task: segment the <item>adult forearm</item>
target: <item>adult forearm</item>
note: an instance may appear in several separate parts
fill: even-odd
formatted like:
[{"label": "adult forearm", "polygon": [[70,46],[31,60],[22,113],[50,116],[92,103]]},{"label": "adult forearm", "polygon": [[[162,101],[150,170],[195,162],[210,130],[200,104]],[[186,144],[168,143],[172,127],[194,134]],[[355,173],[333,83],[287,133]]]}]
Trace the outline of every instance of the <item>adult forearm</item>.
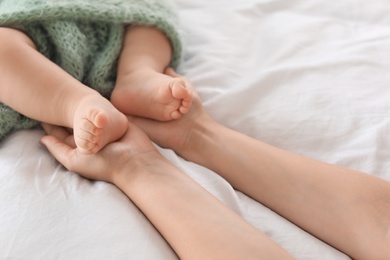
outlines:
[{"label": "adult forearm", "polygon": [[147,217],[151,222],[165,238],[181,259],[259,259],[259,255],[269,259],[289,259],[289,255],[271,240],[246,222],[234,212],[228,208],[212,195],[167,161],[161,158],[154,160],[148,159],[134,167],[116,180],[117,186],[122,189]]},{"label": "adult forearm", "polygon": [[181,259],[287,259],[291,259],[288,253],[230,209],[164,158],[154,147],[145,134],[133,125],[129,123],[129,130],[119,141],[110,144],[96,154],[92,155],[81,154],[75,147],[67,130],[49,125],[43,125],[48,134],[53,135],[44,137],[40,140],[49,150],[67,169],[78,173],[87,178],[111,182],[123,191],[139,208],[166,239]]},{"label": "adult forearm", "polygon": [[389,240],[390,214],[390,184],[377,178],[358,172],[317,161],[282,150],[258,141],[214,123],[209,124],[192,137],[197,148],[191,152],[187,151],[186,158],[197,162],[213,170],[229,181],[234,187],[267,206],[316,236],[356,258],[372,259],[385,254]]}]

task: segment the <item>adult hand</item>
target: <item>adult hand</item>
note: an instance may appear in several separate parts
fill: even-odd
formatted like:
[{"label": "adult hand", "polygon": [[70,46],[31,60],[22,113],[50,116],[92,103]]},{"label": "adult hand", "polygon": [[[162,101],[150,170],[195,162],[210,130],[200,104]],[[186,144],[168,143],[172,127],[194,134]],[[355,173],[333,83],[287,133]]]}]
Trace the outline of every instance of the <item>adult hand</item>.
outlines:
[{"label": "adult hand", "polygon": [[74,143],[73,135],[66,130],[65,128],[46,124],[41,124],[48,135],[43,137],[41,141],[55,158],[70,171],[73,171],[87,178],[92,179],[105,181],[114,183],[115,178],[119,173],[123,172],[123,168],[129,165],[133,162],[139,159],[139,156],[151,153],[159,153],[144,132],[134,125],[130,123],[127,133],[119,140],[109,144],[96,154],[90,155],[86,155],[79,152]]}]

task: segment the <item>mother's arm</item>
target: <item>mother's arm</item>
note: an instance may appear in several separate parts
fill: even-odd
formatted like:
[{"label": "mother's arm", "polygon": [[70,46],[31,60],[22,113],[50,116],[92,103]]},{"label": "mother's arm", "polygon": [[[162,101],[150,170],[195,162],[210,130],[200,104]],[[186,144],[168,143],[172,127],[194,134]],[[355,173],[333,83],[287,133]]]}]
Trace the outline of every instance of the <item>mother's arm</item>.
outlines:
[{"label": "mother's arm", "polygon": [[[388,259],[390,255],[390,183],[375,177],[363,173],[314,160],[282,150],[249,137],[227,128],[212,119],[206,112],[202,106],[196,94],[190,113],[176,121],[163,123],[134,117],[132,121],[142,128],[154,141],[162,146],[171,148],[186,159],[202,165],[216,172],[229,181],[234,188],[245,193],[324,241],[328,243],[356,259]],[[167,70],[168,75],[179,77],[173,70]]]},{"label": "mother's arm", "polygon": [[98,153],[94,155],[87,155],[81,154],[74,148],[71,136],[64,129],[45,125],[45,129],[51,136],[42,137],[42,142],[57,159],[67,168],[91,179],[103,180],[112,183],[122,190],[141,210],[172,247],[181,259],[293,259],[285,251],[270,239],[252,226],[186,175],[181,172],[171,163],[159,154],[145,134],[131,123],[128,132],[121,140],[108,145]]}]

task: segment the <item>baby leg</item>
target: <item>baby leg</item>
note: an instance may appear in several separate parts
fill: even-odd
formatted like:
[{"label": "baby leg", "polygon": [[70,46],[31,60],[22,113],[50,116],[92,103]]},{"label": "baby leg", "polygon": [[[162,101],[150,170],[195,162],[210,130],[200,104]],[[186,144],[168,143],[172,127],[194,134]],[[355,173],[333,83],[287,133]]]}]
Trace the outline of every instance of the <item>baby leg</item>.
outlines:
[{"label": "baby leg", "polygon": [[6,104],[21,113],[31,118],[47,123],[74,128],[75,140],[82,153],[95,153],[106,144],[119,138],[124,134],[127,128],[127,122],[126,117],[112,106],[110,102],[95,91],[82,84],[38,52],[33,42],[22,32],[7,28],[0,28],[0,70],[2,74],[0,78],[0,102]]},{"label": "baby leg", "polygon": [[181,79],[172,77],[164,73],[164,72],[170,61],[172,52],[170,43],[166,36],[160,31],[154,28],[146,27],[128,27],[125,37],[123,49],[119,59],[117,81],[115,88],[111,97],[111,102],[122,112],[126,114],[146,117],[163,121],[179,118],[189,110],[192,102],[192,93],[190,89],[186,87],[185,82]]}]

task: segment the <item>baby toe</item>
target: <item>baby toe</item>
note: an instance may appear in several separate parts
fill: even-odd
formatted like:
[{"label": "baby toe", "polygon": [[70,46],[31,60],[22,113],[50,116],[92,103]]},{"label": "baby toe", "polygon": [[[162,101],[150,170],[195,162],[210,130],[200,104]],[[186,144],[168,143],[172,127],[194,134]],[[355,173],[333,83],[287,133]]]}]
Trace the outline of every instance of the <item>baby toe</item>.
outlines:
[{"label": "baby toe", "polygon": [[182,115],[182,113],[178,111],[173,111],[171,114],[171,118],[175,120],[180,118]]},{"label": "baby toe", "polygon": [[189,95],[191,95],[190,91],[185,87],[185,83],[182,80],[178,79],[173,79],[170,86],[172,94],[173,97],[177,99],[187,99]]},{"label": "baby toe", "polygon": [[83,139],[79,139],[75,141],[78,149],[81,153],[89,155],[89,154],[93,154],[97,152],[97,144],[94,143],[90,141]]}]

